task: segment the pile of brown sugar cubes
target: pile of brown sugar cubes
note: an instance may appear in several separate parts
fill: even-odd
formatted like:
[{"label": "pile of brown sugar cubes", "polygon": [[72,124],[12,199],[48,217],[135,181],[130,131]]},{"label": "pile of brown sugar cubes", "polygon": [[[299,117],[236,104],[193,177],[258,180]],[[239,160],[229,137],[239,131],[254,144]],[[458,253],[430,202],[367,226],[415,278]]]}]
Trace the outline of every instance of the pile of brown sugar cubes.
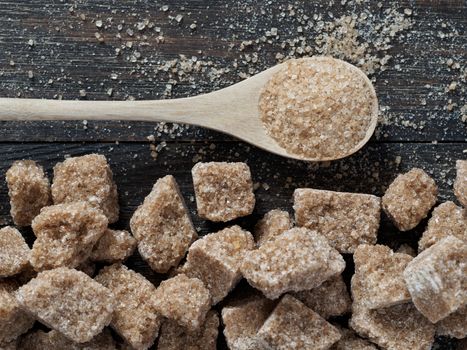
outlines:
[{"label": "pile of brown sugar cubes", "polygon": [[[31,248],[17,229],[11,226],[0,229],[0,349],[136,349],[215,350],[222,331],[228,348],[234,350],[305,349],[361,350],[380,349],[405,350],[430,349],[437,334],[461,339],[467,336],[467,210],[467,161],[458,161],[454,192],[461,206],[448,201],[435,207],[419,242],[418,253],[403,244],[397,251],[376,243],[382,209],[400,231],[411,230],[427,217],[437,201],[437,187],[433,179],[419,168],[397,176],[382,198],[369,194],[347,193],[305,188],[296,189],[293,198],[294,219],[282,209],[270,210],[256,225],[253,234],[237,225],[227,224],[224,229],[199,238],[174,176],[160,178],[132,216],[129,231],[108,228],[119,218],[118,193],[109,164],[103,155],[92,154],[68,159],[55,166],[51,186],[42,167],[32,160],[16,161],[6,173],[13,221],[19,227],[31,226],[36,238]],[[252,177],[246,163],[211,162],[195,164],[192,171],[198,216],[214,222],[227,222],[252,213],[255,206]],[[150,268],[166,278],[157,285],[124,264],[136,249]],[[355,270],[350,283],[350,294],[342,273],[347,266],[342,254],[352,254]],[[348,325],[343,323],[343,314],[349,317]]]}]

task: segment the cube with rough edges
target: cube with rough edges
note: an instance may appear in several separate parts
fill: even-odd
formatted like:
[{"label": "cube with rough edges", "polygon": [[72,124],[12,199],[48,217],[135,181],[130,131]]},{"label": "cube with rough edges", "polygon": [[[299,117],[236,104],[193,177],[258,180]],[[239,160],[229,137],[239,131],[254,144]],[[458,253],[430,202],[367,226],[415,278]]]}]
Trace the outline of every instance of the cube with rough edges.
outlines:
[{"label": "cube with rough edges", "polygon": [[109,165],[105,156],[97,154],[90,154],[82,156],[65,159],[62,163],[58,163],[54,168],[54,174],[53,183],[51,188],[53,200],[55,204],[76,202],[77,201],[86,201],[95,206],[101,209],[108,219],[109,223],[118,222],[119,210],[117,186],[113,180],[113,175]]},{"label": "cube with rough edges", "polygon": [[275,239],[279,235],[293,227],[291,219],[289,213],[285,211],[277,209],[275,209],[266,213],[261,220],[259,220],[255,226],[254,235],[256,241],[259,247],[264,242]]},{"label": "cube with rough edges", "polygon": [[296,225],[300,227],[304,227],[318,232],[326,238],[332,246],[342,253],[353,253],[356,248],[359,244],[375,244],[380,222],[381,202],[380,198],[372,195],[364,194],[337,192],[304,188],[294,190],[294,206]]},{"label": "cube with rough edges", "polygon": [[154,271],[161,273],[165,273],[172,267],[177,266],[186,253],[191,243],[197,238],[197,234],[190,219],[189,214],[176,182],[173,176],[169,175],[157,180],[151,192],[144,200],[143,204],[139,206],[133,215],[130,222],[131,230],[138,243],[138,250],[143,259],[147,262]]},{"label": "cube with rough edges", "polygon": [[322,350],[328,349],[341,338],[340,332],[333,326],[312,310],[296,299],[289,295],[285,295],[280,301],[258,332],[257,336],[261,344],[267,349],[271,348],[279,350],[307,349]]},{"label": "cube with rough edges", "polygon": [[102,331],[111,321],[115,303],[113,293],[107,288],[98,283],[82,272],[72,269],[62,267],[39,273],[36,278],[19,288],[16,294],[17,299],[22,308],[34,316],[38,320],[49,327],[58,331],[74,342],[81,343],[87,342]]},{"label": "cube with rough edges", "polygon": [[436,323],[467,304],[467,243],[452,236],[448,236],[421,253],[408,264],[403,274],[413,302],[419,311],[432,322]]},{"label": "cube with rough edges", "polygon": [[328,241],[322,236],[305,228],[294,228],[280,235],[277,239],[265,243],[257,249],[246,253],[241,268],[242,273],[251,286],[259,290],[268,298],[275,299],[284,293],[293,291],[298,292],[304,290],[309,290],[317,287],[330,278],[341,273],[345,267],[345,261],[338,251],[329,245]]},{"label": "cube with rough edges", "polygon": [[132,255],[137,245],[135,238],[127,231],[123,230],[115,230],[107,229],[93,248],[90,258],[93,261],[97,261],[111,263],[122,262]]},{"label": "cube with rough edges", "polygon": [[8,226],[0,229],[0,278],[12,276],[17,274],[27,269],[31,252],[21,233],[15,228]]},{"label": "cube with rough edges", "polygon": [[158,334],[162,318],[157,314],[153,298],[156,288],[144,277],[140,274],[129,269],[125,266],[121,264],[115,264],[110,266],[103,268],[95,278],[95,280],[110,290],[115,295],[115,308],[110,326],[128,343],[135,349],[140,350],[147,349],[152,346]]},{"label": "cube with rough edges", "polygon": [[400,231],[407,231],[417,226],[428,214],[430,210],[435,204],[437,199],[438,189],[435,182],[427,173],[418,168],[414,168],[407,173],[398,175],[394,181],[389,186],[382,198],[382,208],[395,225]]},{"label": "cube with rough edges", "polygon": [[255,197],[253,191],[253,185],[250,170],[247,164],[239,162],[234,163],[220,162],[211,162],[209,163],[198,163],[193,167],[192,172],[198,215],[203,218],[211,221],[220,222],[226,222],[252,213],[255,205]]},{"label": "cube with rough edges", "polygon": [[32,228],[37,238],[33,245],[30,262],[36,271],[41,271],[55,268],[63,266],[74,268],[87,260],[91,254],[94,246],[104,233],[107,227],[108,221],[106,217],[100,209],[95,208],[86,202],[75,202],[55,205],[43,208],[40,214],[32,221]]},{"label": "cube with rough edges", "polygon": [[6,173],[6,180],[9,192],[11,211],[10,211],[14,224],[20,226],[29,226],[35,216],[37,216],[42,208],[51,204],[51,200],[50,183],[42,167],[32,160],[15,161]]}]

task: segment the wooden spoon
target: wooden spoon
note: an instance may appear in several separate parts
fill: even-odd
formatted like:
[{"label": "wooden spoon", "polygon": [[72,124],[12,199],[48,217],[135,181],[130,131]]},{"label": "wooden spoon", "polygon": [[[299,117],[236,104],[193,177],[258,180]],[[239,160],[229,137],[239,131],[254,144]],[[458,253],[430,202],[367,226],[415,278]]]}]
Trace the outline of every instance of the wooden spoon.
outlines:
[{"label": "wooden spoon", "polygon": [[[260,117],[258,102],[263,87],[275,73],[279,71],[285,63],[281,63],[250,78],[223,89],[194,97],[166,100],[126,101],[93,101],[29,99],[0,98],[0,120],[103,120],[160,121],[189,124],[216,130],[231,135],[267,151],[289,158],[311,161],[324,161],[337,159],[353,154],[366,144],[375,130],[378,114],[377,100],[365,138],[346,154],[335,158],[310,158],[289,153],[267,134]],[[354,66],[347,64],[353,69],[359,72],[372,88],[371,83],[364,73]]]}]

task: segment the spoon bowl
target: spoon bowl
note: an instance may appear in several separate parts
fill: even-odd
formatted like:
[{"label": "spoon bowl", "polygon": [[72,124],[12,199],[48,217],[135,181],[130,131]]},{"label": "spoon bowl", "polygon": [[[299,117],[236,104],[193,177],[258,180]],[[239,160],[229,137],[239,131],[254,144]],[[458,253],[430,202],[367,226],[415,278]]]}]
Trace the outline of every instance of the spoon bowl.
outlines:
[{"label": "spoon bowl", "polygon": [[[290,153],[280,146],[272,137],[268,135],[261,119],[259,107],[259,99],[264,86],[274,75],[284,67],[287,62],[277,65],[241,82],[220,90],[198,96],[167,100],[123,101],[73,101],[33,99],[0,98],[0,120],[121,120],[182,123],[200,126],[228,134],[269,152],[288,158],[310,161],[327,161],[342,158],[353,154],[366,144],[371,137],[376,127],[378,116],[378,105],[376,100],[373,106],[370,123],[365,136],[357,145],[345,154],[335,158],[311,158]],[[374,98],[377,99],[373,87],[367,76],[359,69],[350,64],[345,63],[352,69],[361,74],[371,87]]]}]

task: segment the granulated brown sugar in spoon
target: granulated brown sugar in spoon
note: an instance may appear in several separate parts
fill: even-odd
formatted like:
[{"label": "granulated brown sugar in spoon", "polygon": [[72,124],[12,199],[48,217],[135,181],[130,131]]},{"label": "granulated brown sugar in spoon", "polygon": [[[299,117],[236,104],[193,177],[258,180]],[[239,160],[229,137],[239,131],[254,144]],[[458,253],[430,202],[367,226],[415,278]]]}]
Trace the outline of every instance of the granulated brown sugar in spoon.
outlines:
[{"label": "granulated brown sugar in spoon", "polygon": [[193,97],[169,100],[137,101],[64,101],[33,99],[0,98],[0,120],[118,120],[175,122],[201,126],[229,134],[267,151],[290,158],[312,161],[324,161],[342,158],[355,153],[369,140],[376,126],[378,115],[377,98],[372,84],[363,72],[350,64],[328,57],[314,57],[287,61],[241,82],[218,91]]}]

